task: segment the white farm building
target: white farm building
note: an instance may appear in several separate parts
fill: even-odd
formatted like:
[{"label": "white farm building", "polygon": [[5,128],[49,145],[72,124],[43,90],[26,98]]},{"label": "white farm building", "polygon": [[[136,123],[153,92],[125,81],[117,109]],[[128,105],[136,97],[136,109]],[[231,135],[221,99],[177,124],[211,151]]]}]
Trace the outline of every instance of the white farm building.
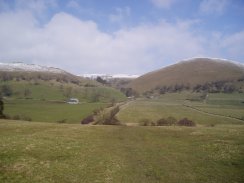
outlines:
[{"label": "white farm building", "polygon": [[76,98],[71,98],[66,102],[69,104],[79,104],[79,100]]}]

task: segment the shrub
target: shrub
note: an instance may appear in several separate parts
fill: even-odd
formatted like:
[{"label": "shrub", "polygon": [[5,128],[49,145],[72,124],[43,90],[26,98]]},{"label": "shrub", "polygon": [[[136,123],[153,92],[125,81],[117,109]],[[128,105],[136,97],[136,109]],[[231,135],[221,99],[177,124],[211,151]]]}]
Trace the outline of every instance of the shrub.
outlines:
[{"label": "shrub", "polygon": [[8,97],[12,95],[13,93],[13,92],[12,88],[8,85],[2,85],[1,88],[1,92],[3,95],[4,96],[8,96]]},{"label": "shrub", "polygon": [[186,118],[184,118],[180,120],[177,122],[177,125],[182,126],[196,126],[195,122],[192,121]]},{"label": "shrub", "polygon": [[15,115],[14,117],[13,115],[13,120],[20,120],[21,119],[19,115]]},{"label": "shrub", "polygon": [[94,119],[93,115],[89,115],[88,117],[84,118],[81,122],[81,124],[88,124],[94,121]]},{"label": "shrub", "polygon": [[169,124],[173,125],[176,124],[177,120],[175,118],[170,116],[170,117],[167,118],[166,120],[167,120]]},{"label": "shrub", "polygon": [[152,126],[152,123],[149,119],[145,118],[146,119],[141,119],[139,122],[141,126]]},{"label": "shrub", "polygon": [[162,118],[157,121],[157,126],[170,126],[171,125],[166,119]]},{"label": "shrub", "polygon": [[177,120],[173,117],[169,116],[171,117],[165,118],[167,119],[162,118],[157,121],[157,126],[170,126],[175,124]]},{"label": "shrub", "polygon": [[7,119],[11,120],[12,119],[10,115],[4,115],[4,119]]}]

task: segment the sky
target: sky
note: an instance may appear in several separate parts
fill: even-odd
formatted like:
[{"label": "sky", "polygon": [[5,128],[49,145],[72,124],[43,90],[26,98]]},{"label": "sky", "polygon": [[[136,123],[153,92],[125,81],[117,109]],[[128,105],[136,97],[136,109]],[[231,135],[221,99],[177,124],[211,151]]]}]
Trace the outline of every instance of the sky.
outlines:
[{"label": "sky", "polygon": [[0,0],[0,62],[22,62],[57,67],[75,74],[90,74],[94,73],[119,74],[143,74],[178,62],[182,60],[194,57],[208,57],[221,58],[244,63],[244,0]]}]

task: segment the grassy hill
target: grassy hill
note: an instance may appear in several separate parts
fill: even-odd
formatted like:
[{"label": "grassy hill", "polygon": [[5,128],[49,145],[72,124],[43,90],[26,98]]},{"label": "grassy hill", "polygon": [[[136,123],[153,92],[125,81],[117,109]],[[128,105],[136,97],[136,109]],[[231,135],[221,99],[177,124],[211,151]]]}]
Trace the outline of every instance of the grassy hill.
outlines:
[{"label": "grassy hill", "polygon": [[[126,100],[125,95],[119,91],[113,88],[105,86],[95,81],[76,76],[61,70],[63,72],[54,73],[50,72],[30,71],[0,71],[0,93],[4,99],[5,107],[4,113],[12,119],[19,119],[36,121],[55,122],[76,123],[80,123],[81,120],[87,116],[93,113],[93,111],[104,107],[110,103],[118,102]],[[70,105],[65,102],[70,98],[71,98],[79,98],[80,104],[76,105]]]},{"label": "grassy hill", "polygon": [[56,73],[52,72],[32,71],[0,71],[0,91],[4,97],[10,97],[16,99],[26,99],[49,100],[53,100],[64,101],[71,97],[75,97],[83,101],[89,101],[93,102],[102,101],[108,101],[112,100],[119,101],[124,99],[123,94],[116,90],[110,87],[106,87],[95,81],[80,77],[74,75],[65,71],[56,69],[60,72]]},{"label": "grassy hill", "polygon": [[112,88],[103,86],[98,84],[94,85],[93,81],[91,81],[93,84],[85,84],[85,86],[68,82],[58,82],[55,80],[45,81],[41,80],[29,81],[23,80],[19,81],[14,80],[10,81],[0,82],[0,87],[3,93],[5,92],[2,90],[10,90],[8,95],[5,95],[5,98],[20,99],[46,100],[65,101],[69,98],[72,97],[78,98],[80,101],[93,102],[110,102],[111,100],[120,101],[125,99],[124,95],[119,91]]},{"label": "grassy hill", "polygon": [[[220,81],[225,82],[229,82],[233,83],[234,82],[243,81],[244,76],[244,66],[240,65],[230,62],[218,59],[202,58],[198,58],[185,61],[175,64],[156,71],[151,72],[140,77],[132,81],[128,86],[141,93],[159,88],[166,87],[183,86],[187,88],[193,88],[197,85],[202,85],[208,83],[218,82]],[[242,82],[241,86],[243,86],[243,82]],[[240,84],[237,84],[239,88]]]}]

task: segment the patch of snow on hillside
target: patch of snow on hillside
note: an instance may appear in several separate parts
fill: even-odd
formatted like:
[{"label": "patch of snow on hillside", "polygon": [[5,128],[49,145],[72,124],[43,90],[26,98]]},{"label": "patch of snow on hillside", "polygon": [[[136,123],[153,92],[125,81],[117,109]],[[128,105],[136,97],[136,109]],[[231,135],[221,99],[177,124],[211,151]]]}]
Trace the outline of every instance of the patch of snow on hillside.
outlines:
[{"label": "patch of snow on hillside", "polygon": [[60,69],[51,67],[43,66],[32,64],[27,64],[20,62],[17,62],[13,63],[0,63],[0,71],[19,71],[36,72],[44,72],[59,73],[63,73],[66,72]]},{"label": "patch of snow on hillside", "polygon": [[116,74],[112,75],[108,74],[81,74],[83,75],[78,75],[80,76],[91,79],[95,80],[96,79],[98,78],[96,77],[100,77],[105,80],[116,79],[134,79],[139,77],[139,75],[135,75],[121,74]]},{"label": "patch of snow on hillside", "polygon": [[184,59],[179,62],[179,63],[182,62],[186,62],[195,61],[197,59],[207,59],[217,62],[227,62],[232,63],[240,67],[244,67],[244,64],[236,61],[224,59],[222,58],[217,58],[211,57],[213,58],[209,57],[191,57],[193,58]]}]

